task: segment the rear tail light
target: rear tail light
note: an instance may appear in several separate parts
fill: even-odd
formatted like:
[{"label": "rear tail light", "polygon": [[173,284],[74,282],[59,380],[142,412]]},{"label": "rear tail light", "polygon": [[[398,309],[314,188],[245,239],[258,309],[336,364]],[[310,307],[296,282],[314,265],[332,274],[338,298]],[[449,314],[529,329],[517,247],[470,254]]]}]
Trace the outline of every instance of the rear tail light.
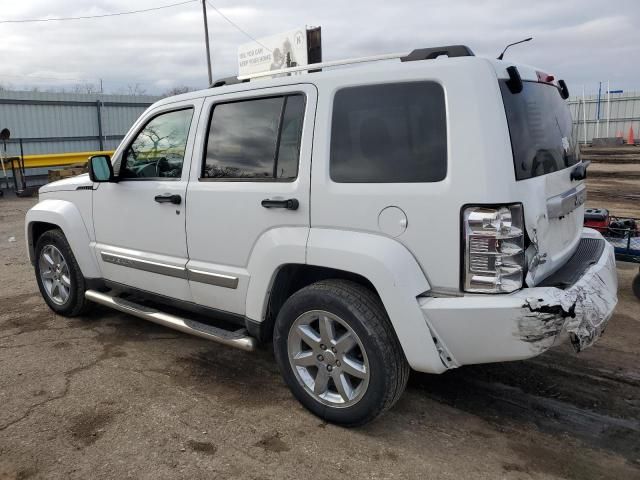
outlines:
[{"label": "rear tail light", "polygon": [[464,291],[478,293],[508,293],[522,288],[524,276],[524,228],[523,211],[521,203],[501,206],[472,206],[464,208],[462,217],[463,241],[463,260],[462,283]]}]

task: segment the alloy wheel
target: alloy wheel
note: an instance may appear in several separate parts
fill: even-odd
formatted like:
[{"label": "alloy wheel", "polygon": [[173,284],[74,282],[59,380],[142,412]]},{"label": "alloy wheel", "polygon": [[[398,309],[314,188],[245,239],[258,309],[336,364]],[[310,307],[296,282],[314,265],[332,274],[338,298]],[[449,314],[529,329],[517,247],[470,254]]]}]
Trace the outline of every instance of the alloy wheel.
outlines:
[{"label": "alloy wheel", "polygon": [[345,321],[330,312],[315,310],[304,313],[293,322],[288,337],[288,355],[290,364],[298,381],[313,398],[323,404],[333,407],[342,408],[352,406],[362,398],[369,384],[370,374],[369,362],[363,345],[356,333]]},{"label": "alloy wheel", "polygon": [[58,248],[53,245],[47,245],[41,250],[39,262],[40,279],[49,298],[57,305],[64,305],[69,298],[71,290],[71,282],[69,270],[67,262]]}]

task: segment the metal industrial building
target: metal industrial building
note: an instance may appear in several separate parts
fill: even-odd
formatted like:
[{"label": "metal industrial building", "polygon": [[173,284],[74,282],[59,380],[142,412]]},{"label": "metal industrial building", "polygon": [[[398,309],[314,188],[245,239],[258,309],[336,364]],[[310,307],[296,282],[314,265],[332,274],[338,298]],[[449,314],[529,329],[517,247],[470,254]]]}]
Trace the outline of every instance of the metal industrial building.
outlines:
[{"label": "metal industrial building", "polygon": [[[636,92],[611,94],[609,107],[606,94],[600,97],[599,116],[598,121],[598,95],[585,96],[584,103],[582,97],[573,97],[569,100],[569,104],[574,124],[574,134],[581,143],[590,143],[593,138],[612,137],[621,134],[626,140],[630,128],[633,128],[636,138],[640,138],[640,94]],[[610,119],[607,126],[607,118]]]},{"label": "metal industrial building", "polygon": [[[150,96],[6,91],[0,91],[0,130],[7,127],[11,132],[11,138],[7,143],[7,156],[20,155],[20,138],[22,142],[22,153],[26,158],[27,175],[42,175],[48,172],[42,161],[30,163],[30,156],[80,152],[111,151],[115,149],[133,123],[145,109],[160,97]],[[595,137],[615,136],[621,133],[626,140],[630,126],[634,129],[636,137],[640,137],[640,94],[636,93],[611,94],[610,106],[605,95],[600,100],[598,121],[598,99],[597,95],[570,98],[569,103],[574,122],[574,133],[581,143],[589,143]],[[42,168],[27,168],[31,166],[39,166]]]},{"label": "metal industrial building", "polygon": [[24,155],[110,150],[115,149],[132,124],[146,108],[158,99],[159,97],[119,95],[0,91],[0,129],[7,128],[11,131],[11,139],[7,146],[7,153],[11,155],[19,154],[19,139],[23,140]]}]

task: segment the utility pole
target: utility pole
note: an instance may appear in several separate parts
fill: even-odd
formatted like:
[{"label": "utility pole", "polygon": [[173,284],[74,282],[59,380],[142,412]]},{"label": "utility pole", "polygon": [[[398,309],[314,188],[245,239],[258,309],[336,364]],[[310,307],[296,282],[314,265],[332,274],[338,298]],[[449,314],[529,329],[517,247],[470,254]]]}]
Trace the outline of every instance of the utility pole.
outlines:
[{"label": "utility pole", "polygon": [[209,86],[213,85],[213,83],[210,52],[208,26],[207,17],[206,0],[202,0],[203,15],[204,23],[205,40],[207,61]]},{"label": "utility pole", "polygon": [[610,137],[610,123],[611,99],[610,97],[611,93],[610,86],[610,82],[608,79],[607,84],[607,137]]}]

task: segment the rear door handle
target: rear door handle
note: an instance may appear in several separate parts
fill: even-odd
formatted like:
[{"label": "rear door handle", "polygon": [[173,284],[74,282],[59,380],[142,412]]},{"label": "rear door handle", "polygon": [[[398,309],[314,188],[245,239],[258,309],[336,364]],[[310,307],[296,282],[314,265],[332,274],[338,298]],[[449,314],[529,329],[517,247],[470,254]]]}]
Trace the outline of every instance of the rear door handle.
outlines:
[{"label": "rear door handle", "polygon": [[266,208],[282,208],[292,210],[297,210],[299,206],[299,203],[297,199],[285,199],[281,200],[277,199],[264,199],[261,203],[262,206]]},{"label": "rear door handle", "polygon": [[171,203],[177,205],[181,204],[181,196],[177,194],[166,194],[162,195],[159,195],[155,196],[154,200],[159,203]]}]

